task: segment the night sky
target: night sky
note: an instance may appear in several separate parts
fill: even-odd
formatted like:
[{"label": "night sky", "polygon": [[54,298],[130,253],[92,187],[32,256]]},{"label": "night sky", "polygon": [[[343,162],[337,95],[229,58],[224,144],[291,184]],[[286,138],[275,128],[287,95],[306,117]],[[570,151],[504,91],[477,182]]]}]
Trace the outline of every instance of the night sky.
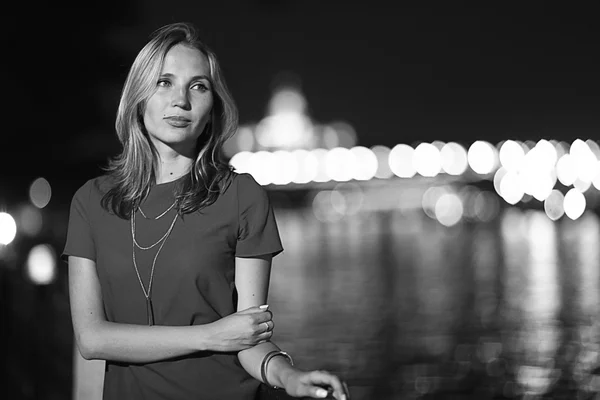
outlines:
[{"label": "night sky", "polygon": [[394,2],[341,2],[276,0],[224,1],[156,1],[120,2],[111,0],[75,8],[54,4],[18,6],[3,17],[4,110],[9,107],[0,145],[0,181],[14,185],[37,176],[46,176],[74,187],[99,174],[106,157],[118,151],[113,125],[121,87],[133,59],[154,29],[171,22],[188,21],[197,25],[205,42],[216,52],[224,69],[225,77],[240,110],[241,123],[255,122],[263,118],[275,76],[287,71],[299,75],[311,116],[318,122],[344,120],[354,125],[361,145],[412,143],[421,140],[461,141],[466,144],[478,138],[495,142],[506,138],[529,139],[553,139],[596,138],[600,127],[600,59],[598,52],[600,29],[593,8],[577,8],[562,2],[493,2],[501,5],[460,6],[460,2],[438,2],[442,6],[391,6]]}]

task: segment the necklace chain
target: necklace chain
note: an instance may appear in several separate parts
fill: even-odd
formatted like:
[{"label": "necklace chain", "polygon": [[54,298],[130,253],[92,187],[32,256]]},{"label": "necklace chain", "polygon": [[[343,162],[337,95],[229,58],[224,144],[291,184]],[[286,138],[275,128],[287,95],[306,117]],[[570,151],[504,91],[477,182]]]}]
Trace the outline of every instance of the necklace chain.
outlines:
[{"label": "necklace chain", "polygon": [[146,301],[148,324],[153,326],[154,320],[152,306],[151,293],[156,261],[174,226],[179,214],[176,214],[169,228],[165,234],[157,243],[162,242],[158,250],[153,259],[148,286],[148,290],[146,290],[140,275],[136,260],[135,253],[136,244],[135,239],[135,211],[131,218],[131,230],[133,242],[132,249],[132,258],[135,271]]},{"label": "necklace chain", "polygon": [[[154,243],[149,246],[141,246],[137,241],[135,235],[135,210],[132,215],[133,215],[132,219],[132,232],[133,242],[135,246],[142,250],[148,250],[156,246],[164,239],[169,235],[170,231],[175,222],[177,214],[171,225],[171,228],[160,238]],[[153,218],[147,218],[139,206],[138,209],[143,216],[147,219],[152,219],[157,220],[163,216],[175,206],[176,202],[174,202],[166,211],[162,213],[158,216]]]},{"label": "necklace chain", "polygon": [[176,205],[176,200],[169,208],[162,213],[156,217],[152,218],[147,217],[140,207],[137,208],[145,219],[152,219],[157,220],[163,216],[168,212]]}]

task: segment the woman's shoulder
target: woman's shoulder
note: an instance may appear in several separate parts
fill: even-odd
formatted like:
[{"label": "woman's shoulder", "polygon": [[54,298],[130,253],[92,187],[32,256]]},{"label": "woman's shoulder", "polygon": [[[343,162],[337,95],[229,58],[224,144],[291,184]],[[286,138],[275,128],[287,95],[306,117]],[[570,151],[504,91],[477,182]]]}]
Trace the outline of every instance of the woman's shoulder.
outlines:
[{"label": "woman's shoulder", "polygon": [[89,179],[78,188],[74,194],[74,198],[84,199],[83,198],[89,199],[93,198],[102,197],[110,189],[111,185],[111,178],[107,175],[102,175]]},{"label": "woman's shoulder", "polygon": [[234,178],[234,185],[236,189],[235,192],[240,202],[244,202],[252,203],[258,201],[268,201],[268,194],[266,189],[249,173],[237,173],[236,171]]},{"label": "woman's shoulder", "polygon": [[233,180],[238,188],[238,190],[244,191],[245,190],[264,190],[263,188],[255,179],[250,173],[239,173],[234,171],[232,174],[233,176]]}]

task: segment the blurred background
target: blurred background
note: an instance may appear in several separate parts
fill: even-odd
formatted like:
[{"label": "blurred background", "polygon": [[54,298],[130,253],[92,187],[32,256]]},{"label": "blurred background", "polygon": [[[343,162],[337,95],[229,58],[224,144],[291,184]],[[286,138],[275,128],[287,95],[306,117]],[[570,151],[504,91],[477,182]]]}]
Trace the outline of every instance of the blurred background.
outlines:
[{"label": "blurred background", "polygon": [[598,22],[592,6],[546,2],[410,3],[261,0],[209,2],[108,1],[74,5],[17,2],[6,6],[2,20],[4,126],[0,144],[0,329],[2,397],[12,399],[96,399],[102,366],[83,362],[74,351],[68,300],[66,265],[57,259],[64,246],[70,201],[77,188],[100,173],[108,158],[120,151],[113,126],[121,88],[131,63],[153,30],[175,21],[192,21],[221,60],[227,82],[240,109],[240,129],[224,150],[236,170],[250,173],[270,192],[285,250],[274,262],[269,302],[278,322],[274,341],[293,355],[300,368],[327,368],[348,380],[353,399],[594,399],[600,391],[600,265],[598,201],[600,187]]}]

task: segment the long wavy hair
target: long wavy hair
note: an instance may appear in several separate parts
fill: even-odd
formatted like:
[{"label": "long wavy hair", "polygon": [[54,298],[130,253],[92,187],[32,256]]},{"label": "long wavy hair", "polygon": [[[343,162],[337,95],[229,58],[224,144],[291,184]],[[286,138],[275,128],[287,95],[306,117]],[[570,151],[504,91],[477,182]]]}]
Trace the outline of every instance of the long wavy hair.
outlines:
[{"label": "long wavy hair", "polygon": [[219,195],[224,183],[232,173],[232,169],[224,159],[222,149],[225,141],[235,134],[238,126],[238,111],[224,80],[216,55],[203,43],[199,40],[195,27],[188,23],[177,23],[164,26],[153,32],[147,44],[141,49],[133,63],[126,79],[122,92],[115,125],[118,138],[122,146],[122,152],[110,160],[105,170],[109,178],[110,188],[102,198],[102,207],[126,220],[146,197],[155,183],[159,156],[149,137],[143,122],[145,108],[150,97],[154,94],[167,52],[176,45],[181,44],[197,49],[207,57],[210,69],[211,89],[213,93],[213,105],[210,118],[197,142],[195,161],[189,173],[179,186],[176,194],[177,210],[181,215],[199,210],[213,203]]}]

